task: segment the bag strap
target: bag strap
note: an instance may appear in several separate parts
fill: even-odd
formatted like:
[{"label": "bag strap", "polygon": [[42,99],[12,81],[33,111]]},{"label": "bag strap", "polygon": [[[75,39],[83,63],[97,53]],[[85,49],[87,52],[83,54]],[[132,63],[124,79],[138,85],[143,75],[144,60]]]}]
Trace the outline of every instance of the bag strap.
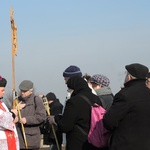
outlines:
[{"label": "bag strap", "polygon": [[[91,107],[92,105],[92,104],[89,99],[85,96],[83,95],[78,95],[85,100]],[[83,134],[87,136],[89,134],[85,132],[79,125],[75,125]]]},{"label": "bag strap", "polygon": [[81,97],[87,102],[89,103],[87,104],[90,104],[91,107],[92,105],[91,101],[87,98],[87,97],[83,95],[78,95]]},{"label": "bag strap", "polygon": [[36,96],[34,96],[34,100],[35,110],[37,106],[36,103]]}]

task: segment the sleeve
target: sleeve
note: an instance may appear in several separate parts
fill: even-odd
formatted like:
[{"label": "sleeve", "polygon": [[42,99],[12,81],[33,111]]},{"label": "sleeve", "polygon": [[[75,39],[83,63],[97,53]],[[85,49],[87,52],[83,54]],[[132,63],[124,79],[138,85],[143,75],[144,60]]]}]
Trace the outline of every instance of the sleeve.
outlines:
[{"label": "sleeve", "polygon": [[108,112],[105,113],[107,114],[105,114],[103,119],[104,125],[108,130],[114,130],[114,128],[116,128],[121,120],[122,120],[127,113],[129,109],[128,102],[127,104],[127,99],[124,95],[120,94],[116,94],[116,97],[115,95],[113,103]]},{"label": "sleeve", "polygon": [[60,129],[62,133],[63,132],[65,133],[71,131],[74,127],[74,125],[76,121],[78,115],[77,112],[78,112],[76,107],[72,100],[70,98],[66,103],[66,104],[63,115],[62,116],[58,115],[55,116],[55,121]]},{"label": "sleeve", "polygon": [[59,102],[56,106],[50,109],[51,113],[51,115],[63,114],[62,113],[63,107]]},{"label": "sleeve", "polygon": [[6,112],[0,109],[0,128],[2,129],[6,129],[14,131],[13,130],[13,121],[12,114],[10,112]]}]

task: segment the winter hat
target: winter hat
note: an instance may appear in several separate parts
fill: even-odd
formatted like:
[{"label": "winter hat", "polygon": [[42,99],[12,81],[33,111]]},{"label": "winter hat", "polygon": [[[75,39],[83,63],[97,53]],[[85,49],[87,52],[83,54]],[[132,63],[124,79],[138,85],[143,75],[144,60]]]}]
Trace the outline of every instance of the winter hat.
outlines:
[{"label": "winter hat", "polygon": [[95,74],[97,75],[93,75],[91,78],[91,81],[89,82],[93,83],[104,86],[107,86],[105,87],[109,86],[110,82],[110,80],[105,76],[101,74]]},{"label": "winter hat", "polygon": [[57,99],[54,93],[50,92],[46,95],[46,96],[49,102],[51,100],[56,100]]},{"label": "winter hat", "polygon": [[19,86],[19,89],[23,91],[27,91],[33,88],[33,82],[29,80],[25,80],[21,82]]},{"label": "winter hat", "polygon": [[0,77],[0,87],[5,87],[7,83],[7,81],[4,77],[3,79],[1,75]]},{"label": "winter hat", "polygon": [[82,76],[82,73],[79,67],[72,65],[68,67],[68,69],[67,67],[63,73],[63,77],[69,77],[78,76]]},{"label": "winter hat", "polygon": [[149,71],[149,69],[145,66],[141,64],[136,63],[132,63],[134,64],[126,65],[125,67],[128,72],[134,77],[136,77],[138,79],[146,79],[147,75]]}]

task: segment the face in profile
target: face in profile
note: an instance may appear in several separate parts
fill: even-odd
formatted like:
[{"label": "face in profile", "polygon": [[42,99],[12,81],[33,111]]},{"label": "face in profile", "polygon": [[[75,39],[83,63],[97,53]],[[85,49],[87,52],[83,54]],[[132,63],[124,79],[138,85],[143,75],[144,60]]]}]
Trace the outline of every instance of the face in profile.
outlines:
[{"label": "face in profile", "polygon": [[69,77],[64,77],[65,83],[66,85],[67,83],[67,82],[69,79]]},{"label": "face in profile", "polygon": [[2,98],[4,96],[5,92],[5,87],[0,87],[0,98]]},{"label": "face in profile", "polygon": [[23,98],[28,96],[32,94],[32,91],[30,90],[25,91],[21,90],[20,91],[22,99]]},{"label": "face in profile", "polygon": [[129,74],[126,70],[125,75],[124,84],[129,81]]}]

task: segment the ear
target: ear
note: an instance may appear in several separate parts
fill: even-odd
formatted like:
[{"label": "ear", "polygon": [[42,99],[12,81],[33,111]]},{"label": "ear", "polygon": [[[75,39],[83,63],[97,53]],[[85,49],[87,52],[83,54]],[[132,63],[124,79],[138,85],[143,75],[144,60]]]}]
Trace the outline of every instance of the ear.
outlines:
[{"label": "ear", "polygon": [[125,83],[131,80],[132,79],[129,73],[126,73],[125,79],[124,82]]},{"label": "ear", "polygon": [[99,89],[103,86],[100,85],[97,85],[95,88],[95,90]]},{"label": "ear", "polygon": [[128,81],[132,80],[133,79],[131,75],[129,73],[128,75]]}]

